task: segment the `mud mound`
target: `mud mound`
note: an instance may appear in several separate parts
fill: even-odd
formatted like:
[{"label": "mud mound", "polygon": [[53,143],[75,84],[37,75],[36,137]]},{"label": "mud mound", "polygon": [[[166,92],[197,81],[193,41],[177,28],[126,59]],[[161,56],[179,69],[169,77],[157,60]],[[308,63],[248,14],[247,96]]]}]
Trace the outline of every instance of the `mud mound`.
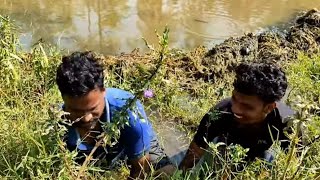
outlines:
[{"label": "mud mound", "polygon": [[[196,48],[195,50],[187,53],[178,52],[173,50],[168,54],[164,76],[164,81],[178,81],[179,87],[193,91],[194,83],[203,82],[214,82],[218,79],[222,79],[228,77],[233,70],[240,62],[251,61],[265,62],[269,63],[276,62],[284,62],[296,59],[299,52],[306,54],[311,56],[319,52],[320,42],[320,11],[313,9],[297,17],[295,23],[286,31],[280,32],[272,31],[268,31],[258,34],[249,33],[239,37],[231,37],[220,44],[215,46],[209,50],[203,47]],[[110,56],[105,58],[104,62],[107,68],[107,76],[116,76],[115,80],[119,82],[130,77],[129,81],[138,86],[140,82],[146,78],[154,68],[156,63],[157,55],[153,52],[141,55],[136,50],[129,54],[123,54],[119,56]]]},{"label": "mud mound", "polygon": [[115,87],[117,84],[121,84],[125,81],[129,81],[128,84],[131,84],[136,90],[146,78],[150,76],[150,72],[155,69],[156,65],[154,55],[150,54],[140,54],[139,50],[135,48],[131,53],[127,54],[122,54],[118,56],[101,56],[101,60],[105,67],[105,74],[107,79],[112,79],[112,84],[113,82]]},{"label": "mud mound", "polygon": [[257,53],[258,45],[257,37],[251,33],[239,38],[230,38],[225,41],[221,44],[216,46],[207,52],[203,60],[203,65],[208,68],[208,74],[211,79],[218,78],[222,78],[224,74],[232,70],[239,63],[243,61],[249,60],[253,60]]},{"label": "mud mound", "polygon": [[270,32],[264,32],[258,36],[258,42],[259,46],[257,52],[258,50],[258,53],[256,57],[255,56],[256,60],[263,62],[271,62],[284,61],[298,57],[297,56],[297,52],[295,49],[291,48],[290,43],[286,40],[284,36],[276,33]]},{"label": "mud mound", "polygon": [[304,52],[308,54],[314,54],[319,53],[320,37],[320,13],[317,9],[313,9],[308,12],[302,16],[297,19],[296,24],[296,25],[291,28],[289,33],[287,37],[287,40],[291,43],[292,47]]},{"label": "mud mound", "polygon": [[[272,62],[286,61],[296,59],[299,52],[309,55],[313,55],[319,53],[320,43],[320,11],[313,9],[296,18],[296,23],[289,29],[288,33],[264,32],[255,36],[251,33],[237,38],[230,38],[208,51],[203,61],[203,65],[209,68],[211,79],[223,77],[227,73],[233,70],[234,67],[239,63],[245,61]],[[204,73],[203,80],[206,76]]]},{"label": "mud mound", "polygon": [[317,9],[313,9],[309,11],[300,17],[298,17],[296,23],[299,25],[303,24],[307,24],[313,26],[320,27],[320,13]]}]

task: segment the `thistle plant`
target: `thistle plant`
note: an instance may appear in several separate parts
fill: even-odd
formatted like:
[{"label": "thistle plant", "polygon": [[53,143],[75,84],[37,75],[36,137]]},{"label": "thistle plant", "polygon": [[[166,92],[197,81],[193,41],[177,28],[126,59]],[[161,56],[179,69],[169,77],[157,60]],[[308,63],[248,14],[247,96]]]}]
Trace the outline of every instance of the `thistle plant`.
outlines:
[{"label": "thistle plant", "polygon": [[83,175],[84,171],[88,168],[86,168],[94,153],[99,146],[114,145],[114,139],[117,141],[120,137],[120,132],[123,127],[128,124],[128,110],[130,110],[142,117],[136,109],[136,104],[137,100],[142,99],[144,95],[151,96],[151,92],[146,92],[145,90],[155,78],[158,74],[162,66],[165,62],[166,55],[168,46],[169,29],[166,27],[161,37],[158,34],[160,50],[158,51],[159,56],[156,62],[156,69],[151,73],[150,77],[145,80],[141,88],[137,90],[135,95],[131,99],[127,100],[125,105],[120,109],[122,110],[115,112],[112,123],[103,123],[102,127],[104,132],[109,132],[107,133],[102,133],[98,138],[100,139],[96,143],[94,147],[86,158],[81,167],[78,174],[77,179],[80,179]]}]

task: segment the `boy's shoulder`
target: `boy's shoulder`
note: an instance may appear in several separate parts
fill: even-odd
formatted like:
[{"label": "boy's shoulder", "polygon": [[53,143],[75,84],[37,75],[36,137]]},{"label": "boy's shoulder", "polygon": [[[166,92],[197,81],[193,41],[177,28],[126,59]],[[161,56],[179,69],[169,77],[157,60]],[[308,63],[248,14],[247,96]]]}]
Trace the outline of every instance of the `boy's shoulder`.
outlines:
[{"label": "boy's shoulder", "polygon": [[276,103],[277,109],[276,107],[277,113],[277,114],[282,121],[282,123],[287,123],[290,119],[296,115],[296,112],[290,107],[283,102],[282,103],[281,101]]},{"label": "boy's shoulder", "polygon": [[203,118],[204,121],[210,122],[214,121],[215,126],[229,126],[230,122],[232,121],[233,117],[231,109],[231,98],[225,98],[217,103],[217,104],[210,109]]},{"label": "boy's shoulder", "polygon": [[[133,99],[134,95],[131,93],[127,91],[121,89],[115,88],[107,88],[106,91],[106,95],[105,97],[110,109],[111,116],[115,116],[115,112],[118,112],[122,110],[128,101],[129,99]],[[129,116],[129,124],[137,124],[142,123],[143,120],[147,121],[147,116],[145,112],[144,107],[138,98],[135,103],[135,107],[132,109],[127,111]],[[139,121],[136,120],[139,119]]]},{"label": "boy's shoulder", "polygon": [[228,111],[228,113],[231,109],[230,110],[231,106],[231,98],[229,97],[230,98],[226,98],[218,102],[214,107],[215,110],[222,111]]},{"label": "boy's shoulder", "polygon": [[113,107],[119,108],[123,107],[126,103],[128,99],[132,99],[134,96],[133,94],[127,91],[121,89],[115,88],[106,88],[106,93],[105,97],[108,102],[110,106],[115,106]]}]

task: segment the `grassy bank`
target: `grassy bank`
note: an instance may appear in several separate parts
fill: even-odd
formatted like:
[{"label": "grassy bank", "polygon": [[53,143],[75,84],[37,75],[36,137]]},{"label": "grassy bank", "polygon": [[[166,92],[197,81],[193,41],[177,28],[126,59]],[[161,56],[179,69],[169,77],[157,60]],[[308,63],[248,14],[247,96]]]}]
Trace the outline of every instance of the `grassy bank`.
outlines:
[{"label": "grassy bank", "polygon": [[[0,112],[0,179],[74,179],[79,171],[81,165],[75,164],[73,160],[75,153],[71,153],[66,150],[60,139],[66,130],[58,124],[60,112],[56,108],[62,101],[54,81],[55,77],[55,70],[60,61],[62,54],[58,49],[45,44],[36,44],[30,52],[20,51],[14,27],[10,20],[2,17],[0,21]],[[161,69],[159,75],[150,83],[148,88],[154,91],[156,97],[149,99],[143,99],[149,112],[152,112],[150,117],[152,121],[175,121],[179,126],[192,133],[202,117],[213,104],[225,97],[229,96],[233,77],[232,72],[227,72],[226,64],[214,64],[215,72],[224,72],[229,74],[221,76],[211,76],[205,73],[208,69],[201,60],[207,55],[208,50],[202,46],[190,52],[170,48],[166,55],[166,62]],[[320,133],[320,119],[318,110],[320,98],[320,56],[315,55],[311,57],[300,54],[298,58],[279,62],[286,70],[292,90],[288,101],[301,115],[297,121],[304,120],[305,127],[308,129],[306,138],[311,143],[301,149],[292,148],[292,155],[280,153],[276,160],[275,166],[270,170],[266,169],[267,164],[261,161],[257,161],[240,172],[230,174],[238,178],[247,179],[295,179],[314,179],[320,175],[320,142],[313,139]],[[142,83],[156,67],[156,62],[159,56],[158,47],[154,46],[149,53],[141,54],[136,51],[129,54],[101,57],[106,69],[106,85],[110,87],[118,87],[135,93]],[[124,177],[129,173],[125,166],[116,172],[105,171],[102,167],[96,167],[90,164],[87,169],[85,176],[89,179],[106,179]],[[234,160],[224,162],[226,168],[241,160],[243,150],[237,146],[230,149],[234,155]],[[200,174],[196,173],[184,175],[178,172],[171,179],[193,179]],[[211,172],[209,169],[204,176],[208,177]],[[302,156],[296,156],[297,151],[301,151]],[[217,171],[218,177],[222,175],[223,171]],[[278,150],[277,144],[274,150]],[[212,150],[216,149],[213,145]]]}]

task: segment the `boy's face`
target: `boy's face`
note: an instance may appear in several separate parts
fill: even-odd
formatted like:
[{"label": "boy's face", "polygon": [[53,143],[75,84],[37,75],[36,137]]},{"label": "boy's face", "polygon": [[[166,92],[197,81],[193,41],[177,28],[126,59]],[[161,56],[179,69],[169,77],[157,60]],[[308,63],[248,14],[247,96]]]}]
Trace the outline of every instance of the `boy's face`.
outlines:
[{"label": "boy's face", "polygon": [[95,128],[98,121],[102,115],[105,107],[105,89],[103,88],[96,88],[85,95],[80,97],[77,97],[63,96],[63,98],[65,105],[65,111],[70,113],[69,117],[72,122],[74,122],[73,126],[76,127],[88,129],[92,129]]},{"label": "boy's face", "polygon": [[232,96],[232,101],[231,99],[232,105],[232,111],[234,114],[236,121],[243,125],[258,124],[262,122],[263,122],[266,117],[276,106],[275,102],[266,104],[259,97],[255,95],[246,95],[241,93],[234,90]]}]

